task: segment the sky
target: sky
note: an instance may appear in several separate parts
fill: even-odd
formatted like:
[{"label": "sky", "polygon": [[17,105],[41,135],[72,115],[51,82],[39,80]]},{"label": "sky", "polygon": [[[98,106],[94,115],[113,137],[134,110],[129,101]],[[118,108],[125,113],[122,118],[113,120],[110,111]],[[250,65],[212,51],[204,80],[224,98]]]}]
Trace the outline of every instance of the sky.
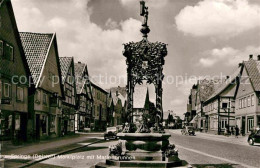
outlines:
[{"label": "sky", "polygon": [[[225,76],[231,74],[237,69],[238,63],[248,59],[248,54],[253,54],[255,59],[260,52],[260,0],[146,0],[146,4],[149,8],[149,17],[148,24],[151,30],[147,37],[150,42],[160,41],[168,44],[168,54],[165,58],[164,72],[165,76],[163,84],[163,107],[164,111],[171,110],[178,115],[183,115],[186,111],[186,106],[191,87],[197,79],[205,77]],[[12,0],[15,15],[19,31],[24,32],[30,32],[49,33],[56,32],[59,52],[59,56],[73,56],[76,61],[80,61],[87,64],[90,76],[102,86],[106,89],[111,87],[124,86],[126,82],[126,71],[125,58],[122,54],[123,48],[122,44],[131,41],[139,41],[143,39],[140,30],[143,18],[139,14],[139,0],[39,0]],[[154,92],[152,88],[150,92]]]}]

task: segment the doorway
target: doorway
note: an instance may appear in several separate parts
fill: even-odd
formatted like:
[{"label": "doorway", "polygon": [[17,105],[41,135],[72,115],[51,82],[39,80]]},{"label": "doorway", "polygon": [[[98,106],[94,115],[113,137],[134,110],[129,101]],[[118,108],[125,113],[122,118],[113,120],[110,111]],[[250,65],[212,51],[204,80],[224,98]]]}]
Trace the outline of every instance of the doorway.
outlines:
[{"label": "doorway", "polygon": [[245,128],[246,122],[245,124],[246,120],[244,115],[242,118],[242,123],[241,134],[244,135],[245,135]]},{"label": "doorway", "polygon": [[38,114],[36,114],[36,140],[39,140],[40,138],[40,115]]}]

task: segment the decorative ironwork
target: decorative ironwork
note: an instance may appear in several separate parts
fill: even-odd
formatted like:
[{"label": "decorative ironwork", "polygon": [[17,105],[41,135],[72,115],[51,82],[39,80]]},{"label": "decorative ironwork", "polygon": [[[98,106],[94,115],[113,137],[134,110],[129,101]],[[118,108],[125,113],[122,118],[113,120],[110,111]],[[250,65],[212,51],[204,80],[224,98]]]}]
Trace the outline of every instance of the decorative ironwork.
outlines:
[{"label": "decorative ironwork", "polygon": [[115,145],[109,146],[109,156],[121,156],[122,154],[122,144],[120,141],[119,143]]},{"label": "decorative ironwork", "polygon": [[178,156],[178,150],[176,149],[174,144],[169,144],[166,149],[165,152],[164,151],[166,157],[177,156]]},{"label": "decorative ironwork", "polygon": [[139,42],[131,42],[124,44],[124,49],[123,54],[126,58],[127,70],[127,80],[128,78],[127,85],[127,118],[128,122],[133,123],[133,114],[132,116],[133,108],[133,97],[134,89],[136,84],[142,84],[144,79],[149,84],[154,84],[155,88],[156,96],[156,108],[158,112],[156,115],[158,125],[162,120],[163,111],[162,108],[162,81],[164,77],[163,72],[163,66],[165,62],[164,58],[167,54],[167,49],[166,44],[159,42],[152,43],[147,40],[147,35],[150,31],[148,24],[147,26],[148,18],[148,7],[145,6],[145,2],[141,0],[140,5],[140,15],[145,17],[142,25],[142,29],[140,30],[143,34],[143,39]]}]

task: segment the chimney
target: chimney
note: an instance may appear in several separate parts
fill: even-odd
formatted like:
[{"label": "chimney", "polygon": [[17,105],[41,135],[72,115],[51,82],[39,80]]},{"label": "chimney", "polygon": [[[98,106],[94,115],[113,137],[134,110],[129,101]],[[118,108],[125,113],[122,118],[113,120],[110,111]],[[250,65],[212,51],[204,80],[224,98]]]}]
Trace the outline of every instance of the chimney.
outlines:
[{"label": "chimney", "polygon": [[116,96],[119,96],[119,94],[117,90],[116,92]]},{"label": "chimney", "polygon": [[78,60],[78,64],[81,64],[80,60],[79,62]]},{"label": "chimney", "polygon": [[258,55],[257,58],[258,61],[260,61],[260,55]]},{"label": "chimney", "polygon": [[231,76],[226,76],[226,79],[229,79],[230,77]]},{"label": "chimney", "polygon": [[253,59],[253,55],[251,53],[249,56],[249,59]]}]

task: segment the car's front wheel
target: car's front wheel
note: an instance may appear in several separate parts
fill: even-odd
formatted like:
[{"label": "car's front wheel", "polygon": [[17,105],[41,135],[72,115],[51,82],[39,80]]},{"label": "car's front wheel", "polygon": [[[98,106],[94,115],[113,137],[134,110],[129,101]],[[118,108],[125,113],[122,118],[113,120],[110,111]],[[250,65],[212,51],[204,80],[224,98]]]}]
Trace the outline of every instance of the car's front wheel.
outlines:
[{"label": "car's front wheel", "polygon": [[254,141],[251,137],[248,141],[249,145],[254,145]]}]

